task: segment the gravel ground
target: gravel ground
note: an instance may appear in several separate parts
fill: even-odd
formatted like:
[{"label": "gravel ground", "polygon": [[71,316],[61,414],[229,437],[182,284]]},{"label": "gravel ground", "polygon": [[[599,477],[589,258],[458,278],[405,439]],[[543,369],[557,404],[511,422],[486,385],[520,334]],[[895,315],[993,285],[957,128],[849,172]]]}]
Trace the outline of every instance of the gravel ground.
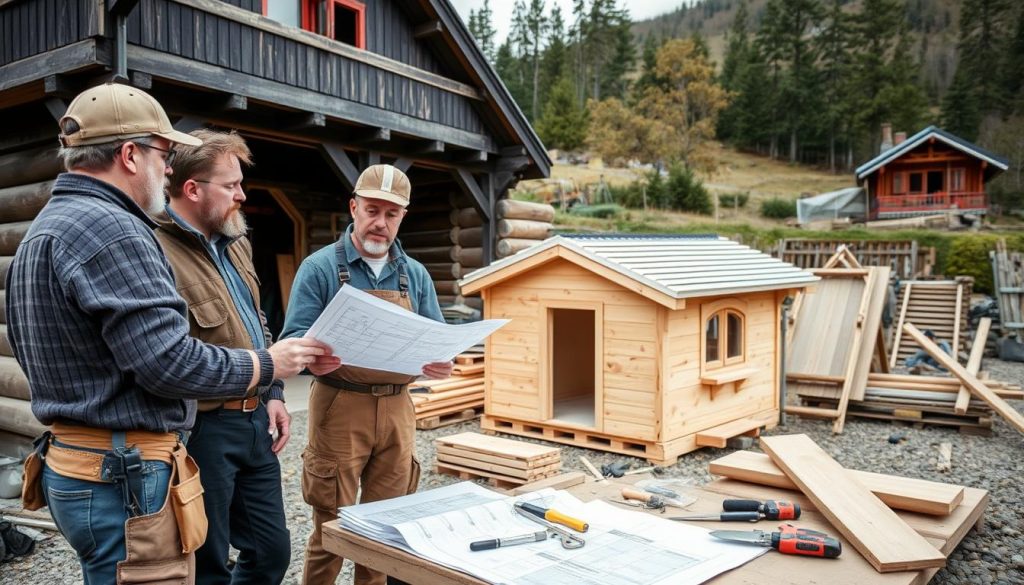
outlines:
[{"label": "gravel ground", "polygon": [[[989,490],[990,500],[981,530],[972,530],[950,556],[947,565],[932,581],[937,584],[1024,584],[1024,437],[996,416],[990,437],[963,435],[952,429],[939,427],[922,428],[849,417],[842,435],[832,436],[830,423],[789,417],[787,427],[774,429],[770,434],[807,433],[845,467],[961,484]],[[305,539],[311,530],[311,514],[300,493],[301,456],[306,434],[306,412],[299,412],[293,418],[293,437],[282,455],[282,469],[288,518],[292,534],[292,564],[284,583],[299,583]],[[63,585],[82,582],[76,558],[59,534],[39,543],[34,554],[0,566],[0,583]],[[430,472],[434,458],[433,440],[439,436],[480,429],[475,421],[417,433],[417,451],[424,468],[420,490],[455,483],[456,479]],[[702,449],[682,457],[676,465],[666,468],[664,476],[688,478],[698,485],[713,479],[707,472],[708,462],[732,450]],[[646,465],[644,461],[619,455],[562,446],[563,470],[583,470],[577,459],[584,454],[596,465],[629,460],[635,468]],[[1019,383],[1024,382],[1024,364],[989,360],[984,365],[994,379]],[[936,471],[938,447],[941,442],[952,442],[952,470],[944,474]],[[896,430],[906,430],[906,440],[894,445],[886,440]],[[340,583],[351,583],[351,563],[347,563]],[[1013,406],[1024,413],[1024,401],[1011,401]],[[18,505],[14,500],[0,500],[0,507]]]}]

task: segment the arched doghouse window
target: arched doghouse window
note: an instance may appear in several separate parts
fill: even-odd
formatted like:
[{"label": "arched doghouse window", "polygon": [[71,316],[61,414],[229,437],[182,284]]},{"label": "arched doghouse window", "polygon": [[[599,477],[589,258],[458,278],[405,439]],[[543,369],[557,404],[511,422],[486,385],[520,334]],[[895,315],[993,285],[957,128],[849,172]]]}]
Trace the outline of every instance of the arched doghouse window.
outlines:
[{"label": "arched doghouse window", "polygon": [[746,359],[746,303],[737,299],[722,299],[702,306],[703,331],[702,342],[702,372],[731,365],[744,363]]}]

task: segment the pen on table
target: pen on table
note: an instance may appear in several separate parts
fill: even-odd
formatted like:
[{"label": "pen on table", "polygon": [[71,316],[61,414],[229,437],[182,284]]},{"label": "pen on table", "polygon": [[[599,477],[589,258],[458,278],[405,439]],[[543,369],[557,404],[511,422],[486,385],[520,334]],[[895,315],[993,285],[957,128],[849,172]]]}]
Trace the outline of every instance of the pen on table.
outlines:
[{"label": "pen on table", "polygon": [[490,550],[515,545],[544,541],[547,537],[547,532],[543,530],[535,532],[511,537],[489,539],[477,541],[470,543],[470,551],[477,551]]},{"label": "pen on table", "polygon": [[517,505],[525,511],[535,516],[551,522],[561,524],[579,532],[585,532],[589,529],[589,524],[583,521],[564,514],[550,508],[545,508],[532,504],[520,501]]}]

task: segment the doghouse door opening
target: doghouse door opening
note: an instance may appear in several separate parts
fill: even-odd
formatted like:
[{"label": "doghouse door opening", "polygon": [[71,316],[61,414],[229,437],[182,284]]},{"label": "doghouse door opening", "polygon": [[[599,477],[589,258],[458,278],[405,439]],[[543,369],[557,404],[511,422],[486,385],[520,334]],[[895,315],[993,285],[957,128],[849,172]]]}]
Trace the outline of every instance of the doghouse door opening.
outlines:
[{"label": "doghouse door opening", "polygon": [[551,393],[553,418],[564,422],[593,427],[595,423],[595,311],[589,310],[550,308]]}]

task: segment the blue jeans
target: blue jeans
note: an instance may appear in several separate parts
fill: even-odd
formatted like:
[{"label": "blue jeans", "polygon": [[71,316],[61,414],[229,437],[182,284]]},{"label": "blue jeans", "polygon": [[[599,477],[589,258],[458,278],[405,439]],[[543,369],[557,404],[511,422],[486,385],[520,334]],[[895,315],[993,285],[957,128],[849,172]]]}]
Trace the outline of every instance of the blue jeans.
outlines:
[{"label": "blue jeans", "polygon": [[[196,585],[226,585],[273,584],[282,582],[290,564],[291,542],[284,511],[280,465],[277,456],[272,451],[272,438],[268,432],[269,418],[265,406],[261,405],[255,411],[247,413],[236,410],[219,409],[198,413],[188,444],[188,451],[200,468],[205,508],[209,524],[206,543],[196,551]],[[232,569],[227,566],[229,544],[239,550],[238,561]]]},{"label": "blue jeans", "polygon": [[[928,365],[941,371],[946,371],[942,365],[929,354],[922,349],[918,349],[914,355],[905,360],[905,367],[911,368],[921,363]],[[952,348],[946,341],[940,341],[937,345],[948,355],[952,355]]]},{"label": "blue jeans", "polygon": [[[87,585],[106,585],[115,583],[117,562],[126,559],[125,534],[125,522],[129,517],[125,506],[120,484],[87,481],[63,476],[44,465],[42,479],[43,490],[51,516],[61,533],[78,555],[83,572],[83,582]],[[143,461],[143,497],[140,503],[143,515],[158,512],[165,503],[172,466],[161,461]]]}]

